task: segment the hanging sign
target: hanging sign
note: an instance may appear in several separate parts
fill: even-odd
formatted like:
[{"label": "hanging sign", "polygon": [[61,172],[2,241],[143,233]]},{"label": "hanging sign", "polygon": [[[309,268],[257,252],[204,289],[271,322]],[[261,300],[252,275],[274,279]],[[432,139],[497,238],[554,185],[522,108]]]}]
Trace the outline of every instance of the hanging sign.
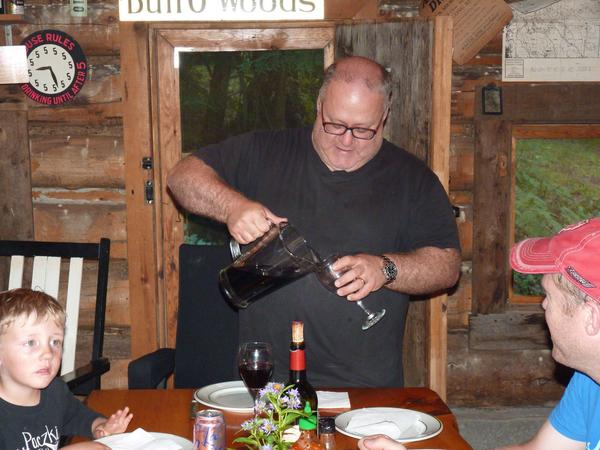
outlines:
[{"label": "hanging sign", "polygon": [[293,20],[324,20],[324,0],[119,0],[119,15],[121,21],[250,21]]}]

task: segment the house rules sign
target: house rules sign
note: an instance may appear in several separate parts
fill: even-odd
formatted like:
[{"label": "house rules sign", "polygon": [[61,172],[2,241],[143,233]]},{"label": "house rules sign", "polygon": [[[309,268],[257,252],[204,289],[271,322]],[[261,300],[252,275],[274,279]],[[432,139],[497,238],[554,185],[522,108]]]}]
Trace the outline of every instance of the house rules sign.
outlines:
[{"label": "house rules sign", "polygon": [[322,20],[324,16],[324,0],[119,0],[119,13],[121,21],[255,21],[288,20]]}]

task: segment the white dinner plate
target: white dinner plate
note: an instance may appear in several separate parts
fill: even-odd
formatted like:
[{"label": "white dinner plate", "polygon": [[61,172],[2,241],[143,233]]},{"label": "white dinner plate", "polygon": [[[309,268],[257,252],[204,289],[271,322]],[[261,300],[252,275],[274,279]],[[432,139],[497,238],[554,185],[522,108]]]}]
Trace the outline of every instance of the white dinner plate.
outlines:
[{"label": "white dinner plate", "polygon": [[347,428],[351,419],[360,415],[372,414],[393,415],[402,419],[407,420],[414,424],[402,432],[395,440],[402,443],[419,441],[431,438],[439,434],[443,430],[443,425],[440,420],[430,415],[417,411],[407,409],[386,407],[372,407],[348,411],[338,415],[335,419],[336,429],[341,433],[351,437],[359,439],[374,433],[361,433],[350,431]]},{"label": "white dinner plate", "polygon": [[233,412],[253,412],[253,400],[250,394],[241,380],[235,381],[223,382],[205,386],[195,391],[194,398],[197,402],[210,407]]},{"label": "white dinner plate", "polygon": [[[153,432],[148,432],[156,439],[160,438],[167,439],[180,446],[181,446],[182,450],[193,450],[193,443],[189,440],[177,435],[165,433]],[[96,441],[110,447],[116,443],[120,440],[122,436],[129,433],[118,434],[112,435],[97,439]]]}]

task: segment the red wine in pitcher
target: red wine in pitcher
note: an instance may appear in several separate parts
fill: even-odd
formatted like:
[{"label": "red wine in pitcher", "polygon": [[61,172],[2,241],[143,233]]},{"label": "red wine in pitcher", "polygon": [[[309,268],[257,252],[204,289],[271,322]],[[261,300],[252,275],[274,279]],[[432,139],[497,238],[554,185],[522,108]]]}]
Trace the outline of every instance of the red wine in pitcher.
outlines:
[{"label": "red wine in pitcher", "polygon": [[241,308],[247,307],[250,303],[304,275],[304,272],[299,272],[293,269],[273,270],[266,270],[259,267],[249,268],[245,267],[239,268],[230,265],[228,268],[221,270],[219,277],[220,285],[224,293],[234,306]]}]

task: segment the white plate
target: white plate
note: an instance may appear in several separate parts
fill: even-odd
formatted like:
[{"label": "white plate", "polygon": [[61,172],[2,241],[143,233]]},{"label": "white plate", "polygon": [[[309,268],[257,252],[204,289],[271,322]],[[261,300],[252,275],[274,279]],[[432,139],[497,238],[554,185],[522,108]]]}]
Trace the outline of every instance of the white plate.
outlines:
[{"label": "white plate", "polygon": [[341,433],[351,437],[359,439],[370,434],[364,434],[348,431],[347,428],[351,418],[361,414],[371,414],[375,413],[382,414],[390,414],[406,416],[405,418],[411,421],[415,420],[417,426],[412,426],[403,432],[396,440],[402,443],[419,441],[431,438],[439,434],[443,430],[443,425],[440,420],[430,415],[417,411],[407,409],[386,407],[374,407],[352,410],[338,415],[335,419],[336,429]]},{"label": "white plate", "polygon": [[194,398],[197,402],[210,407],[233,412],[253,412],[253,400],[245,386],[241,380],[218,383],[203,387],[195,391]]},{"label": "white plate", "polygon": [[[160,438],[169,440],[180,446],[181,446],[182,450],[193,450],[193,443],[190,441],[180,436],[166,433],[152,432],[148,432],[156,439]],[[112,435],[97,439],[96,441],[108,446],[114,445],[125,434],[131,434],[129,433],[125,433],[119,434]]]}]

